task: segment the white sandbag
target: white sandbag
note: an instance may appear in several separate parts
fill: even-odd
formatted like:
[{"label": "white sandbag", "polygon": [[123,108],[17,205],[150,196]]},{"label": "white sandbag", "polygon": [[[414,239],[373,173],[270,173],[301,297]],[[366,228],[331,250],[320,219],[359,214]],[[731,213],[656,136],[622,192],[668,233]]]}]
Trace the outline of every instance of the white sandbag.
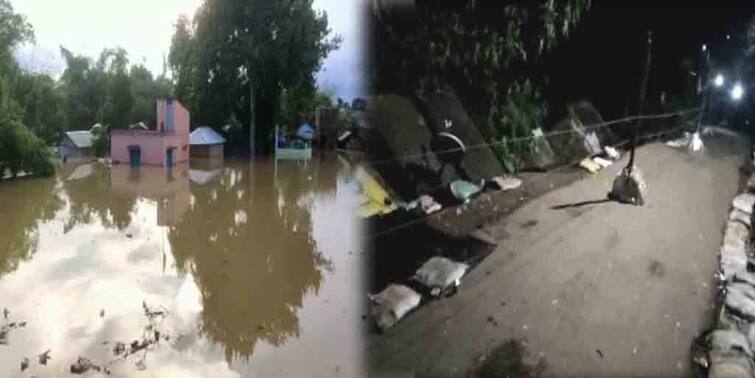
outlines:
[{"label": "white sandbag", "polygon": [[615,160],[619,160],[621,156],[617,149],[613,147],[609,146],[604,146],[604,151],[605,153],[610,159]]},{"label": "white sandbag", "polygon": [[717,330],[711,333],[711,348],[710,353],[711,367],[709,373],[709,377],[752,377],[751,372],[752,366],[750,360],[752,354],[750,345],[745,335],[736,330]]},{"label": "white sandbag", "polygon": [[724,248],[731,248],[744,249],[747,243],[749,235],[749,228],[745,225],[739,222],[733,221],[728,221],[724,235]]},{"label": "white sandbag", "polygon": [[426,214],[430,214],[441,210],[442,206],[438,203],[430,196],[421,196],[420,199],[421,208]]},{"label": "white sandbag", "polygon": [[439,256],[435,256],[426,261],[415,273],[414,279],[427,287],[431,289],[431,294],[435,296],[439,295],[445,290],[453,286],[459,286],[461,278],[465,273],[468,268],[467,264],[456,262],[447,258]]},{"label": "white sandbag", "polygon": [[725,280],[730,280],[741,272],[746,272],[748,259],[744,248],[728,247],[722,247],[720,251],[720,268]]},{"label": "white sandbag", "polygon": [[703,147],[703,143],[699,133],[693,133],[690,138],[689,146],[689,150],[693,152],[701,151]]},{"label": "white sandbag", "polygon": [[726,307],[734,311],[739,315],[751,320],[755,320],[755,288],[745,283],[732,283],[726,286],[727,292],[725,302]]},{"label": "white sandbag", "polygon": [[496,176],[490,180],[497,186],[499,190],[505,191],[515,189],[521,186],[522,180],[515,177],[507,176]]},{"label": "white sandbag", "polygon": [[748,214],[752,214],[753,210],[753,205],[755,205],[755,194],[749,193],[741,193],[734,198],[732,202],[733,207],[742,211]]},{"label": "white sandbag", "polygon": [[686,131],[684,136],[677,139],[667,141],[665,144],[668,146],[675,148],[679,148],[681,147],[688,146],[690,142],[691,137],[692,136],[688,133]]},{"label": "white sandbag", "polygon": [[751,214],[749,214],[738,209],[732,209],[729,216],[729,220],[739,222],[743,224],[749,226],[747,227],[751,226]]},{"label": "white sandbag", "polygon": [[749,356],[752,356],[752,354],[750,346],[746,336],[742,333],[736,330],[717,330],[712,332],[711,339],[711,352],[726,354],[734,354],[743,353]]},{"label": "white sandbag", "polygon": [[610,160],[600,157],[594,157],[593,160],[594,162],[604,168],[608,167],[614,163]]},{"label": "white sandbag", "polygon": [[711,357],[711,366],[708,375],[709,378],[753,378],[751,371],[752,367],[749,357],[743,355],[737,356],[723,355],[713,354]]},{"label": "white sandbag", "polygon": [[422,296],[410,288],[406,286],[398,284],[390,284],[382,291],[377,294],[372,295],[368,295],[370,302],[371,314],[376,323],[382,330],[386,330],[393,326],[409,312],[418,306]]},{"label": "white sandbag", "polygon": [[418,199],[420,208],[427,214],[430,214],[440,210],[442,206],[434,200],[431,196],[427,195],[421,195]]}]

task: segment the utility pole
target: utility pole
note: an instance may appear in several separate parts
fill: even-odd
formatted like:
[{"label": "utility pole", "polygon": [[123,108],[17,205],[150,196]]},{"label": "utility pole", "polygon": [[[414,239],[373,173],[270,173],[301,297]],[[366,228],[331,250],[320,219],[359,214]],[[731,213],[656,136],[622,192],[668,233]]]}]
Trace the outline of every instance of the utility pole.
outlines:
[{"label": "utility pole", "polygon": [[249,90],[250,104],[249,102],[250,110],[250,129],[249,133],[250,153],[250,157],[254,157],[255,153],[255,102],[254,83],[250,74],[249,76]]},{"label": "utility pole", "polygon": [[627,168],[628,173],[631,173],[634,166],[635,154],[636,145],[637,145],[641,128],[644,103],[646,96],[647,85],[649,76],[649,71],[651,63],[652,37],[652,31],[647,31],[647,41],[646,60],[643,72],[643,76],[639,96],[639,106],[638,108],[639,114],[631,147],[629,162]]},{"label": "utility pole", "polygon": [[703,88],[702,99],[702,103],[698,115],[697,126],[696,131],[699,136],[705,112],[709,105],[711,71],[710,50],[706,45],[705,51],[705,55],[706,75],[705,82],[702,84]]}]

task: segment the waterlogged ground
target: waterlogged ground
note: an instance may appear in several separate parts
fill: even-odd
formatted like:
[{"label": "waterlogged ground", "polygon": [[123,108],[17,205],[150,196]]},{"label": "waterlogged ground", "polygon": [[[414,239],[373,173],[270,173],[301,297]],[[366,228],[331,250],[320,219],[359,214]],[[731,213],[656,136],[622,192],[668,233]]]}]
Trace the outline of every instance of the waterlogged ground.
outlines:
[{"label": "waterlogged ground", "polygon": [[356,188],[352,181],[353,166],[337,155],[328,155],[306,163],[261,161],[194,162],[167,171],[162,168],[115,166],[110,169],[98,163],[62,166],[56,177],[0,182],[0,376],[58,377],[81,371],[88,376],[236,377],[362,376],[361,339],[363,304],[361,232],[355,218]]}]

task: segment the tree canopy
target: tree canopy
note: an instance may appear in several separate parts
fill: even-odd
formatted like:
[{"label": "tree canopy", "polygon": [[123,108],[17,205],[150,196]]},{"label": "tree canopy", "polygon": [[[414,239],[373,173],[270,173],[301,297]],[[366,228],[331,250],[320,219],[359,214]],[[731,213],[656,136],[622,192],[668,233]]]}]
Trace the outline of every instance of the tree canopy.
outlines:
[{"label": "tree canopy", "polygon": [[447,7],[434,5],[420,6],[409,17],[393,13],[387,8],[376,9],[372,51],[378,52],[371,57],[373,62],[372,84],[377,92],[391,91],[412,94],[418,90],[434,90],[448,84],[456,89],[477,119],[495,120],[509,87],[526,73],[527,65],[533,63],[556,45],[560,37],[568,36],[590,4],[590,0],[540,0],[499,6],[475,5],[476,1],[467,1],[467,6]]},{"label": "tree canopy", "polygon": [[[14,176],[21,171],[31,174],[47,175],[55,171],[50,159],[51,153],[44,143],[24,122],[35,121],[37,125],[50,121],[43,111],[39,97],[46,89],[50,89],[50,83],[37,77],[25,77],[14,60],[12,52],[18,44],[33,40],[33,29],[23,16],[16,14],[7,0],[0,0],[0,180],[8,172]],[[29,109],[37,109],[37,112],[30,112]]]},{"label": "tree canopy", "polygon": [[[228,124],[244,130],[233,135],[248,135],[253,131],[257,150],[268,150],[272,141],[271,132],[275,123],[290,122],[301,115],[311,103],[301,98],[314,98],[316,91],[315,75],[319,70],[325,57],[340,45],[341,36],[330,36],[327,15],[312,8],[312,0],[267,1],[217,0],[206,0],[199,8],[192,22],[185,18],[178,18],[168,59],[176,81],[176,98],[189,107],[193,117],[201,123],[220,126]],[[229,143],[248,148],[250,139],[230,138]],[[252,123],[258,125],[252,131]]]}]

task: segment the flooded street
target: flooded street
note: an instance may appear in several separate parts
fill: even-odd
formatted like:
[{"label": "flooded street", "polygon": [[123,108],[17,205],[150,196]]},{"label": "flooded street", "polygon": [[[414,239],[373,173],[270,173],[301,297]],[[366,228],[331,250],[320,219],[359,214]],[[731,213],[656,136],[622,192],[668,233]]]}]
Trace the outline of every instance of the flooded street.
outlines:
[{"label": "flooded street", "polygon": [[50,377],[70,374],[73,365],[95,375],[174,377],[239,377],[362,376],[362,331],[363,300],[361,231],[355,217],[358,195],[352,179],[353,167],[341,156],[329,155],[306,162],[264,160],[255,162],[228,160],[220,163],[193,161],[173,168],[113,166],[111,170],[97,162],[77,166],[70,163],[60,168],[57,177],[0,182],[0,354],[0,375]]}]

